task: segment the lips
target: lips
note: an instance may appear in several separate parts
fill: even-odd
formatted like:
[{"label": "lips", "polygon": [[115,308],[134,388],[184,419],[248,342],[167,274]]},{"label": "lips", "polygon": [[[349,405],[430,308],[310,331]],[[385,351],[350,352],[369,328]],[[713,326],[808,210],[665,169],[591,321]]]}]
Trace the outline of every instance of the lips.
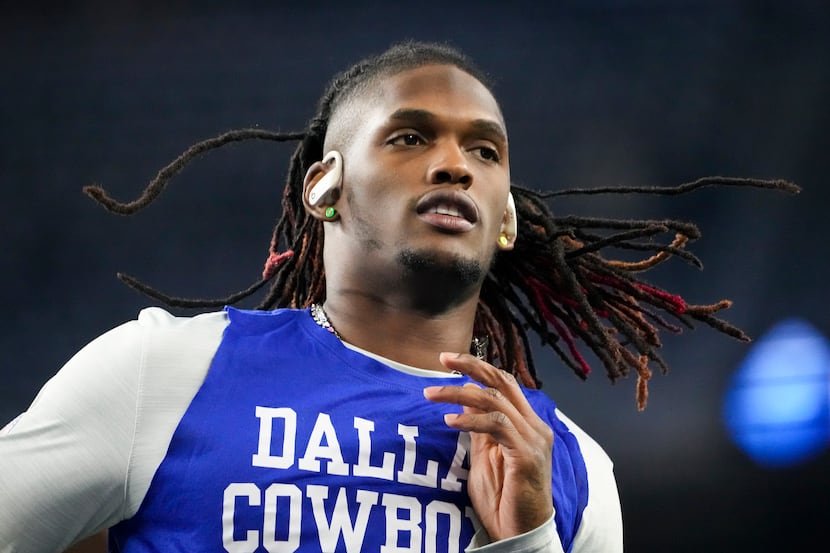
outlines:
[{"label": "lips", "polygon": [[428,193],[421,198],[416,205],[416,211],[420,219],[433,226],[445,231],[455,233],[470,231],[479,219],[477,206],[467,194],[459,190],[439,189]]}]

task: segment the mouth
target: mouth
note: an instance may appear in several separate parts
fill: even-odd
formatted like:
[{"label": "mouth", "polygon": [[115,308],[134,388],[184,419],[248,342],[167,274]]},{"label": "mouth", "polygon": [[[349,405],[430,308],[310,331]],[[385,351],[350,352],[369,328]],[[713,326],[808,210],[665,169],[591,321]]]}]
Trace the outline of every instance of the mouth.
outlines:
[{"label": "mouth", "polygon": [[451,233],[460,233],[470,231],[479,220],[479,216],[477,206],[467,194],[459,190],[439,189],[425,194],[416,205],[416,212],[421,220],[443,231]]}]

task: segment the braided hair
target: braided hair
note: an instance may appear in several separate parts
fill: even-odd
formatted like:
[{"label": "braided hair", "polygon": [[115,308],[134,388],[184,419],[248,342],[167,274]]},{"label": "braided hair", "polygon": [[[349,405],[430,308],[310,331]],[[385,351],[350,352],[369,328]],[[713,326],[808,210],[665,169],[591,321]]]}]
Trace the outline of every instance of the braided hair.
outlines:
[{"label": "braided hair", "polygon": [[[688,305],[682,297],[643,281],[638,275],[675,256],[701,268],[701,261],[684,247],[701,235],[695,224],[673,220],[640,220],[596,218],[554,215],[547,203],[550,198],[562,195],[624,193],[679,194],[710,186],[736,186],[766,188],[795,193],[800,189],[788,181],[708,177],[674,187],[624,187],[577,189],[540,192],[514,184],[510,186],[517,206],[518,234],[514,250],[499,252],[483,283],[475,317],[474,336],[486,336],[486,358],[532,389],[541,386],[532,358],[528,330],[536,333],[579,378],[586,378],[591,369],[578,345],[583,344],[600,360],[612,382],[634,371],[637,376],[636,406],[642,411],[646,404],[652,365],[665,373],[669,368],[659,353],[661,330],[676,333],[698,321],[745,342],[749,338],[739,329],[714,315],[731,304],[727,299],[708,305]],[[210,300],[169,296],[124,273],[117,274],[124,283],[172,307],[205,308],[235,304],[271,283],[256,309],[301,308],[325,301],[325,271],[323,265],[323,224],[306,212],[302,200],[304,177],[310,166],[321,159],[329,123],[338,108],[381,78],[426,65],[453,65],[489,87],[486,77],[463,54],[445,45],[409,41],[395,45],[382,54],[362,60],[333,78],[319,102],[317,112],[304,131],[279,133],[260,129],[237,129],[193,145],[158,173],[135,201],[123,203],[112,198],[99,186],[85,186],[84,192],[111,212],[128,216],[144,208],[157,198],[171,178],[195,157],[232,142],[248,140],[300,141],[290,160],[282,200],[282,212],[275,225],[263,273],[252,285],[229,296]],[[645,259],[635,262],[611,259],[601,254],[610,247],[644,252]],[[657,237],[668,234],[673,238],[661,242]]]}]

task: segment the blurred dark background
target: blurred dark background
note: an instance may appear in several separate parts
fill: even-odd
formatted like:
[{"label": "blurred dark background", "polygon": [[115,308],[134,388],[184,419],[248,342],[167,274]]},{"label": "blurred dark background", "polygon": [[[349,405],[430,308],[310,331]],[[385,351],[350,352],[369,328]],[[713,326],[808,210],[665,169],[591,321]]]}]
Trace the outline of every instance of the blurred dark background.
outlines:
[{"label": "blurred dark background", "polygon": [[[826,286],[830,275],[824,235],[830,192],[825,180],[830,170],[830,11],[823,2],[599,1],[592,2],[524,3],[256,3],[180,2],[164,7],[135,2],[77,2],[44,11],[5,4],[0,19],[0,154],[3,326],[0,345],[7,358],[0,370],[0,427],[26,408],[42,384],[77,350],[100,333],[134,316],[150,301],[121,285],[113,275],[124,270],[172,294],[214,297],[243,288],[256,279],[264,261],[292,145],[246,143],[223,148],[188,166],[154,205],[132,219],[109,215],[80,193],[81,186],[99,181],[119,199],[132,199],[156,172],[192,143],[232,128],[302,129],[329,77],[349,64],[404,38],[447,41],[465,51],[492,75],[511,135],[511,164],[514,181],[540,189],[605,185],[673,185],[711,174],[791,179],[804,187],[800,197],[746,189],[703,190],[684,197],[616,196],[558,199],[556,211],[619,217],[672,217],[697,220],[705,236],[691,247],[707,265],[703,273],[677,260],[655,272],[652,279],[698,303],[729,297],[736,302],[726,318],[758,337],[783,318],[798,317],[830,336]],[[723,398],[733,372],[751,348],[704,328],[664,341],[672,373],[652,380],[650,405],[643,414],[635,411],[633,379],[608,384],[599,365],[585,384],[548,353],[537,353],[547,393],[607,449],[614,460],[623,504],[627,551],[827,551],[830,481],[827,450],[800,465],[772,470],[759,468],[731,442],[722,422]]]}]

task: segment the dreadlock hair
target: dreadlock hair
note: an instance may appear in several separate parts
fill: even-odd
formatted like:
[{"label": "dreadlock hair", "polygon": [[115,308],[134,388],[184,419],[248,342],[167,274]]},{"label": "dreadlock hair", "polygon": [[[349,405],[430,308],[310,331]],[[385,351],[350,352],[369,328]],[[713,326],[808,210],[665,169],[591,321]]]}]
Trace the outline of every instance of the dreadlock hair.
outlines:
[{"label": "dreadlock hair", "polygon": [[[531,354],[528,330],[535,332],[580,378],[587,378],[591,368],[577,345],[581,342],[600,360],[612,382],[634,371],[637,376],[637,409],[645,408],[652,364],[665,373],[669,368],[658,352],[660,330],[677,333],[699,321],[737,339],[748,341],[748,337],[739,329],[714,315],[731,304],[727,299],[708,305],[688,305],[683,298],[641,280],[638,275],[675,255],[702,269],[701,261],[684,247],[701,235],[695,224],[673,220],[628,220],[554,215],[546,202],[551,197],[574,194],[625,193],[679,194],[710,186],[737,186],[766,188],[795,193],[800,189],[788,181],[708,177],[674,187],[624,187],[562,190],[544,193],[512,184],[517,211],[518,234],[514,250],[499,252],[483,283],[474,324],[474,336],[487,336],[487,359],[515,376],[527,388],[541,387]],[[304,176],[311,165],[322,159],[324,142],[331,118],[343,103],[384,77],[426,65],[451,65],[463,70],[490,88],[484,75],[459,51],[441,44],[406,42],[395,45],[382,54],[362,60],[333,78],[319,102],[317,112],[303,132],[273,132],[260,129],[234,130],[193,145],[158,173],[136,200],[125,203],[112,199],[100,186],[86,186],[83,191],[111,212],[127,215],[137,212],[154,201],[172,177],[196,156],[229,143],[247,140],[300,141],[290,161],[282,199],[282,213],[275,225],[262,277],[248,287],[221,299],[194,299],[169,296],[123,273],[117,276],[129,286],[172,307],[207,308],[233,304],[249,296],[270,282],[270,287],[256,309],[301,308],[325,301],[325,274],[323,259],[323,223],[307,214],[302,201]],[[645,252],[649,256],[635,263],[609,259],[600,253],[610,247]],[[666,244],[654,238],[667,232],[675,237]]]}]

